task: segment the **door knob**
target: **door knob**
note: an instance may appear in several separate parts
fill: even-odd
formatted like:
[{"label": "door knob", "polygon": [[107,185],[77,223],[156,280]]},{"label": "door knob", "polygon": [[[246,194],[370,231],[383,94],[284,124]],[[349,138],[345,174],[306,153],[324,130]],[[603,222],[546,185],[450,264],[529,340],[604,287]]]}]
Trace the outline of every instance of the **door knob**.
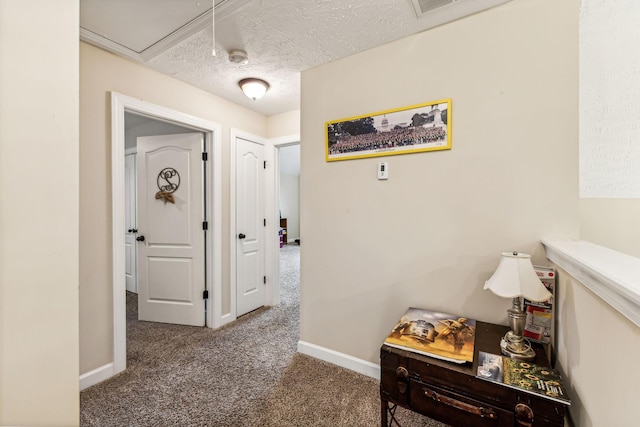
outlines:
[{"label": "door knob", "polygon": [[140,236],[135,239],[140,242],[141,242],[145,241],[145,237],[144,236]]},{"label": "door knob", "polygon": [[127,231],[130,233],[137,233],[138,230],[134,228],[132,228]]},{"label": "door knob", "polygon": [[246,238],[246,235],[242,233],[241,232],[238,236],[239,239],[243,239]]}]

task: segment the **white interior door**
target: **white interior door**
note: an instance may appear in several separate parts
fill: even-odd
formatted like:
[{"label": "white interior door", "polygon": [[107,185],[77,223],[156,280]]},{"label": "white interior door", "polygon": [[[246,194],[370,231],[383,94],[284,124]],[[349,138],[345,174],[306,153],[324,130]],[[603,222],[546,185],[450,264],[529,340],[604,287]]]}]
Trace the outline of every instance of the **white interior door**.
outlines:
[{"label": "white interior door", "polygon": [[137,139],[138,260],[139,320],[199,326],[205,325],[205,308],[203,294],[205,287],[205,235],[203,229],[204,214],[203,165],[202,154],[204,143],[202,133],[141,137]]},{"label": "white interior door", "polygon": [[137,247],[135,238],[137,230],[136,211],[136,154],[127,154],[125,157],[125,272],[126,290],[137,294],[136,260],[137,254]]},{"label": "white interior door", "polygon": [[240,316],[265,305],[266,297],[265,256],[264,250],[265,234],[265,208],[264,204],[265,196],[264,150],[263,145],[240,138],[236,138],[236,230],[237,234],[236,269],[236,315]]}]

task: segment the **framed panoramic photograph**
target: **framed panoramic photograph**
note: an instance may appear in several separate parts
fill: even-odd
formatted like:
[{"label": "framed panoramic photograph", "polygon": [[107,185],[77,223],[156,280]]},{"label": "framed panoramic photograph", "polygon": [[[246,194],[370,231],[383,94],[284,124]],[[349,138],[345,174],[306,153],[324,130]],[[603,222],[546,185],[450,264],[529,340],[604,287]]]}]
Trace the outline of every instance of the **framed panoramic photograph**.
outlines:
[{"label": "framed panoramic photograph", "polygon": [[326,161],[334,161],[431,151],[451,149],[451,99],[445,99],[422,104],[332,121],[326,123]]}]

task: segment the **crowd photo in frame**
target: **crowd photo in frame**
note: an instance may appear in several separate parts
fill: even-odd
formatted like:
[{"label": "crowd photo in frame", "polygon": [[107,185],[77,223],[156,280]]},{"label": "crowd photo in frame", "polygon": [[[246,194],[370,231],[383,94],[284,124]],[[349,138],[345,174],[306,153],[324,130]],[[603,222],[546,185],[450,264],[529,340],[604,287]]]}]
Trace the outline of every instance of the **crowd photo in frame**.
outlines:
[{"label": "crowd photo in frame", "polygon": [[415,105],[332,121],[326,123],[326,161],[334,161],[431,151],[451,149],[451,98]]}]

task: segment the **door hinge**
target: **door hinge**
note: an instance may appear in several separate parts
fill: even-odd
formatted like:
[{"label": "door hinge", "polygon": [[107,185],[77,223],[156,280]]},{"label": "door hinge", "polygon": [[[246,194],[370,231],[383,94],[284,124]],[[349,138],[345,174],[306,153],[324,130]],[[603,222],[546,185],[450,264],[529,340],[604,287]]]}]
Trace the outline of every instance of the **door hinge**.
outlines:
[{"label": "door hinge", "polygon": [[203,299],[207,300],[209,298],[209,294],[208,290],[204,290],[203,293]]},{"label": "door hinge", "polygon": [[208,154],[207,152],[203,152],[202,155],[202,160],[204,161],[208,161]]},{"label": "door hinge", "polygon": [[263,283],[266,284],[267,283],[267,279],[266,276],[263,276]]},{"label": "door hinge", "polygon": [[206,221],[205,220],[202,224],[203,230],[206,230],[204,231],[208,230],[208,222]]},{"label": "door hinge", "polygon": [[263,226],[267,227],[266,226],[266,219],[267,218],[263,219]]},{"label": "door hinge", "polygon": [[263,164],[263,168],[266,169],[267,161],[264,161]]}]

